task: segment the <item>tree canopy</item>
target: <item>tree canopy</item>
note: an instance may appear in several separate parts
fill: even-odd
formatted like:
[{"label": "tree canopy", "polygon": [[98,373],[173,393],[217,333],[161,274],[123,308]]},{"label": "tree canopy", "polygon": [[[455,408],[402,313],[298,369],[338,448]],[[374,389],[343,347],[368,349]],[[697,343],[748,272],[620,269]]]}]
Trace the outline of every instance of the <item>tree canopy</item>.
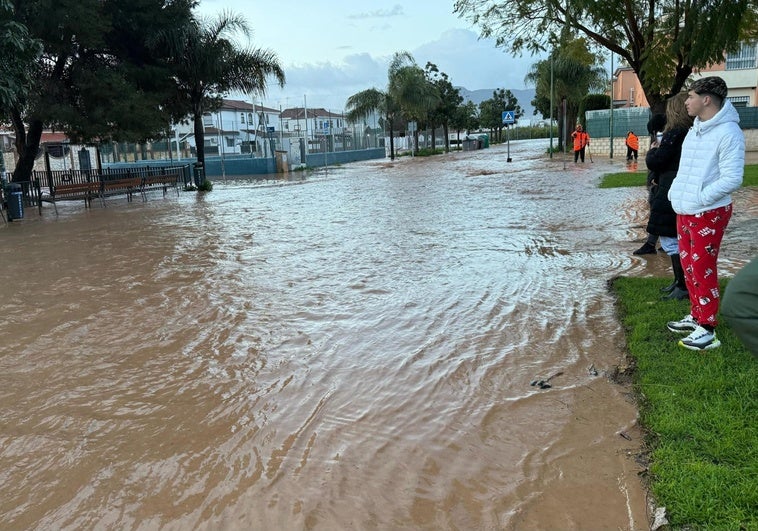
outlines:
[{"label": "tree canopy", "polygon": [[[403,51],[395,53],[388,69],[388,85],[385,91],[375,88],[367,89],[352,95],[346,101],[347,112],[346,116],[348,120],[354,122],[369,115],[373,112],[377,112],[381,114],[389,128],[390,147],[390,157],[393,161],[395,157],[394,146],[394,130],[403,118],[407,118],[425,108],[429,95],[423,85],[425,80],[423,71],[416,64],[414,59],[410,53]],[[424,89],[420,92],[415,91],[419,88]]]},{"label": "tree canopy", "polygon": [[736,50],[739,41],[755,39],[758,35],[758,7],[755,0],[611,0],[600,2],[581,0],[455,0],[454,12],[479,26],[483,37],[494,38],[498,46],[508,48],[516,55],[526,50],[535,53],[553,48],[558,41],[558,36],[566,27],[623,58],[636,73],[650,105],[654,108],[662,104],[667,96],[679,92],[692,72],[709,65],[725,61],[725,53]]},{"label": "tree canopy", "polygon": [[[606,72],[598,62],[599,58],[590,52],[584,38],[565,40],[561,46],[553,49],[548,59],[533,64],[524,81],[535,86],[535,97],[532,102],[536,112],[540,112],[543,116],[553,116],[558,118],[558,127],[560,132],[566,132],[566,137],[559,133],[559,149],[562,149],[564,139],[568,142],[568,137],[573,129],[573,124],[579,121],[581,104],[591,91],[603,91],[607,86]],[[551,77],[553,95],[551,99]],[[566,103],[564,113],[564,99]],[[569,127],[564,127],[565,122]],[[551,102],[553,107],[551,112]]]},{"label": "tree canopy", "polygon": [[456,111],[463,101],[460,91],[452,85],[447,74],[439,71],[438,66],[428,61],[425,68],[426,76],[429,81],[436,89],[439,99],[437,104],[430,114],[430,120],[432,127],[432,144],[434,147],[434,125],[442,124],[445,140],[445,152],[449,152],[449,126],[456,116]]},{"label": "tree canopy", "polygon": [[0,0],[0,109],[4,115],[13,105],[17,104],[24,91],[28,89],[32,82],[32,66],[42,52],[42,46],[40,41],[31,37],[26,26],[16,21],[12,17],[14,10],[9,0]]},{"label": "tree canopy", "polygon": [[161,110],[170,97],[172,75],[163,50],[155,46],[154,36],[191,18],[193,0],[16,0],[10,15],[12,21],[28,30],[27,39],[41,44],[41,51],[34,61],[25,65],[25,74],[34,76],[34,80],[17,93],[10,105],[2,110],[11,119],[16,137],[16,147],[19,157],[13,180],[28,180],[38,152],[43,127],[51,127],[64,131],[71,140],[84,141],[106,138],[129,140],[147,139],[167,127],[170,118]]},{"label": "tree canopy", "polygon": [[510,90],[501,88],[494,91],[492,98],[482,101],[479,105],[479,119],[482,126],[490,129],[496,133],[496,140],[502,140],[502,130],[504,125],[502,121],[502,115],[503,111],[514,110],[514,119],[518,120],[524,113],[516,98]]},{"label": "tree canopy", "polygon": [[221,95],[235,90],[250,94],[265,94],[268,76],[273,76],[282,87],[285,82],[285,74],[274,51],[258,48],[240,48],[231,40],[237,32],[248,38],[251,33],[244,17],[228,12],[223,12],[213,19],[194,18],[162,35],[160,40],[166,44],[174,70],[175,90],[171,108],[175,117],[184,117],[188,112],[192,115],[198,163],[205,164],[203,114],[217,109],[221,104]]}]

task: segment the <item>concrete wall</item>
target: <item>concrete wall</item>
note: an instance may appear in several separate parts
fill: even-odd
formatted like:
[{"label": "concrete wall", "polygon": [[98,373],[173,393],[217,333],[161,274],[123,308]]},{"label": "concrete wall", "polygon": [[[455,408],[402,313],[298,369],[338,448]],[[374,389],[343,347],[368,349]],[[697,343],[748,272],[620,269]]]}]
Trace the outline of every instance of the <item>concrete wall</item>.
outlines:
[{"label": "concrete wall", "polygon": [[366,160],[381,159],[386,158],[385,147],[337,152],[307,154],[307,167],[319,167],[327,165],[333,165]]}]

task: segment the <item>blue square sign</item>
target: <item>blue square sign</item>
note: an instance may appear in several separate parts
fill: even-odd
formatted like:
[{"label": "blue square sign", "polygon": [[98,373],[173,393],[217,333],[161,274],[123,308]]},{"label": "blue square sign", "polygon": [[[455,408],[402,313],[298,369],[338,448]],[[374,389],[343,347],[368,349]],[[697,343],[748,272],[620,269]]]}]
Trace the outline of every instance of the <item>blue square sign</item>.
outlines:
[{"label": "blue square sign", "polygon": [[514,124],[515,122],[515,111],[511,110],[507,110],[502,112],[502,123],[505,125]]}]

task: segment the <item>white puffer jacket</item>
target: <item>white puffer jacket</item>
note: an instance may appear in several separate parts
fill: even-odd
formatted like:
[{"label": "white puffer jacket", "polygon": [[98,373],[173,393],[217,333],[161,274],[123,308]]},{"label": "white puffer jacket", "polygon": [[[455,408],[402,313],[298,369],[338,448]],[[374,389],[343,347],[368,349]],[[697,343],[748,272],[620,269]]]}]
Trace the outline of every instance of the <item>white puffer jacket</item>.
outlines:
[{"label": "white puffer jacket", "polygon": [[691,215],[729,205],[732,201],[730,194],[741,187],[744,173],[745,147],[744,135],[739,126],[739,115],[728,99],[717,114],[706,122],[696,118],[683,143],[679,169],[667,195],[676,213]]}]

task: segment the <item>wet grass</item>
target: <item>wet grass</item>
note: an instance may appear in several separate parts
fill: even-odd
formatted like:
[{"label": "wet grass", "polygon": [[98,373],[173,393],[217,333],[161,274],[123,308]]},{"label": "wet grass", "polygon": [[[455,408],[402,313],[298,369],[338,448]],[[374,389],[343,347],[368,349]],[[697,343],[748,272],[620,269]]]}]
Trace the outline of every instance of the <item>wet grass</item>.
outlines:
[{"label": "wet grass", "polygon": [[[610,188],[625,187],[646,186],[647,170],[640,170],[638,171],[630,171],[613,173],[607,174],[603,176],[599,185],[600,188]],[[758,164],[745,165],[745,171],[743,179],[743,186],[758,186]]]},{"label": "wet grass", "polygon": [[742,345],[722,320],[716,333],[723,344],[720,348],[702,353],[687,350],[676,345],[680,336],[669,332],[664,325],[667,321],[681,318],[689,310],[688,301],[661,301],[659,289],[668,283],[670,279],[650,278],[618,278],[613,283],[622,322],[625,328],[629,353],[634,362],[633,380],[638,399],[641,421],[646,432],[649,455],[649,485],[657,505],[666,507],[673,529],[758,529],[758,362]]}]

